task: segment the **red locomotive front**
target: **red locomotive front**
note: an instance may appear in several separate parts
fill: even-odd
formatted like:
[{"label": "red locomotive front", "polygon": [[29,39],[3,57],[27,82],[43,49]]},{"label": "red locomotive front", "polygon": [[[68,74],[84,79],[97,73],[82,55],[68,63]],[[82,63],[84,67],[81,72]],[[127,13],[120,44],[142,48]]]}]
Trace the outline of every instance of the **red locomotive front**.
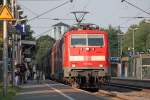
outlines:
[{"label": "red locomotive front", "polygon": [[88,71],[96,71],[99,76],[100,76],[108,71],[109,62],[108,59],[108,38],[107,33],[102,31],[96,30],[75,30],[68,32],[65,34],[64,43],[63,57],[64,71],[64,77],[68,77],[71,72],[71,76],[77,76],[78,72],[82,72],[86,71],[89,73]]},{"label": "red locomotive front", "polygon": [[[98,84],[99,77],[104,76],[108,72],[109,62],[108,42],[108,38],[107,33],[98,29],[74,29],[65,33],[63,37],[58,41],[55,44],[52,50],[51,56],[52,55],[51,59],[52,63],[51,67],[53,76],[58,80],[61,80],[69,82],[71,78],[72,79],[74,80],[70,82],[72,83],[74,84],[75,83],[83,87],[87,87],[92,86],[88,84],[93,84],[94,87],[99,85]],[[89,80],[93,80],[94,81],[89,81]]]}]

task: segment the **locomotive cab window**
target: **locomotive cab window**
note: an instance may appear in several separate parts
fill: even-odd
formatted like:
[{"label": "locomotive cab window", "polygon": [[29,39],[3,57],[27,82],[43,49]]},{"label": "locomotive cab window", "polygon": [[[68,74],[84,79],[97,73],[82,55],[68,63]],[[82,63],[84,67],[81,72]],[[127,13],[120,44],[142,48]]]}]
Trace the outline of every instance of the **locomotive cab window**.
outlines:
[{"label": "locomotive cab window", "polygon": [[86,36],[84,35],[72,35],[71,38],[71,45],[74,46],[82,46],[86,45]]},{"label": "locomotive cab window", "polygon": [[103,35],[87,35],[88,39],[88,46],[103,46],[104,42],[103,44]]},{"label": "locomotive cab window", "polygon": [[104,44],[103,35],[97,34],[83,34],[77,35],[79,34],[73,34],[75,35],[71,35],[71,45],[74,46],[103,46]]}]

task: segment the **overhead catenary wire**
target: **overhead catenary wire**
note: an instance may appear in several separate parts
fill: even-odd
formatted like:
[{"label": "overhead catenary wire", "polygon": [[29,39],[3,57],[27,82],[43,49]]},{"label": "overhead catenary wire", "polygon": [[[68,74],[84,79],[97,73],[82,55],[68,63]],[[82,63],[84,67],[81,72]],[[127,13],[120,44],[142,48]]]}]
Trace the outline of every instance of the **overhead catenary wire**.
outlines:
[{"label": "overhead catenary wire", "polygon": [[150,17],[146,17],[138,16],[136,17],[119,17],[122,18],[131,18],[135,19],[138,18],[136,19],[141,18],[150,18]]},{"label": "overhead catenary wire", "polygon": [[[121,26],[129,22],[130,21],[135,20],[132,18],[133,19],[129,18],[124,22],[121,23],[116,27]],[[136,14],[134,17],[141,15],[143,12],[139,12],[141,13]],[[148,11],[150,8],[148,8],[144,11]]]},{"label": "overhead catenary wire", "polygon": [[68,0],[70,1],[67,1],[57,6],[46,11],[32,18],[28,20],[28,22],[36,19],[36,18],[40,18],[39,17],[44,15],[60,7],[67,4],[67,3],[72,2],[72,0]]},{"label": "overhead catenary wire", "polygon": [[[69,19],[65,18],[60,18],[62,19],[58,18],[51,18],[43,17],[45,18],[40,17],[37,19],[46,20],[73,20],[75,19],[71,19],[67,18]],[[25,6],[22,4],[20,4],[21,6],[29,11],[33,14],[37,16],[38,14],[33,11],[29,8]]]},{"label": "overhead catenary wire", "polygon": [[[41,16],[53,10],[55,10],[56,8],[63,6],[63,5],[67,4],[68,2],[73,2],[73,0],[70,0],[63,3],[60,5],[54,8],[52,8],[52,9],[48,10],[46,12],[43,13],[38,15],[38,14],[33,11],[22,4],[21,4],[26,9],[35,15],[35,14],[38,19],[45,19],[45,18],[39,18]],[[39,34],[36,34],[37,36],[34,37],[39,37],[39,36],[42,36],[45,33],[49,32],[51,29],[48,29],[47,31],[45,31]],[[48,28],[48,27],[34,27],[34,28]],[[65,19],[65,20],[72,20],[72,19]],[[51,19],[51,20],[54,20],[54,19]],[[30,20],[28,21],[29,22]],[[47,18],[46,18],[47,19]],[[49,19],[49,18],[48,19]]]},{"label": "overhead catenary wire", "polygon": [[[142,9],[138,7],[133,4],[132,4],[129,2],[125,0],[121,0],[121,2],[125,2],[124,1],[130,5],[133,6],[138,9],[142,11],[142,12],[135,15],[134,17],[139,17],[139,14],[140,16],[143,12],[147,14],[150,14],[150,13],[149,13],[146,11],[150,9],[150,8],[149,8],[145,10]],[[121,26],[127,23],[132,20],[137,19],[138,18],[129,18],[124,22],[119,24],[119,25],[116,27]]]},{"label": "overhead catenary wire", "polygon": [[27,7],[22,4],[20,5],[22,6],[33,14],[35,15],[39,15]]},{"label": "overhead catenary wire", "polygon": [[52,18],[54,19],[50,18],[39,18],[37,19],[49,20],[74,20],[76,19],[71,19],[67,18],[69,19],[65,18]]},{"label": "overhead catenary wire", "polygon": [[36,34],[35,38],[37,38],[41,36],[46,33],[50,32],[52,29],[52,28],[49,29],[41,33],[37,34]]},{"label": "overhead catenary wire", "polygon": [[61,1],[63,0],[17,0],[20,1],[26,2],[27,1],[27,2],[31,1],[35,1],[35,2],[39,1],[43,1],[41,2],[46,1]]},{"label": "overhead catenary wire", "polygon": [[[90,2],[90,0],[87,0],[87,2],[83,8],[83,11],[86,11],[88,6]],[[85,15],[83,14],[84,15],[80,15],[79,18],[80,19],[82,19],[82,21]],[[89,12],[88,11],[88,13],[89,13]]]},{"label": "overhead catenary wire", "polygon": [[134,7],[147,14],[150,15],[150,13],[146,11],[135,5],[131,3],[126,0],[121,0],[121,2],[125,2]]},{"label": "overhead catenary wire", "polygon": [[32,28],[49,28],[51,27],[43,26],[32,26]]},{"label": "overhead catenary wire", "polygon": [[89,7],[90,1],[91,0],[87,0],[87,2],[84,7],[83,10],[87,10],[88,5]]}]

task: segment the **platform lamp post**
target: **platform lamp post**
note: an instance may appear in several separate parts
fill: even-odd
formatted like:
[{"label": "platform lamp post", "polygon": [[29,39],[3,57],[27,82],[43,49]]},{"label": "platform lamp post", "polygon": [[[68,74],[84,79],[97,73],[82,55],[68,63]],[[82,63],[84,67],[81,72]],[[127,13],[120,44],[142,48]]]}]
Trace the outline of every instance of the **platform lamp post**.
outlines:
[{"label": "platform lamp post", "polygon": [[[123,49],[123,36],[126,34],[120,33],[116,34],[118,35],[118,43],[121,43],[120,44],[120,46],[118,54],[121,56],[119,57],[122,57]],[[120,41],[119,40],[120,38]],[[119,45],[119,44],[118,44],[118,45]]]},{"label": "platform lamp post", "polygon": [[129,30],[132,30],[132,50],[133,64],[133,72],[132,74],[135,78],[136,76],[136,72],[135,59],[135,31],[140,28],[135,27],[137,28],[129,28]]}]

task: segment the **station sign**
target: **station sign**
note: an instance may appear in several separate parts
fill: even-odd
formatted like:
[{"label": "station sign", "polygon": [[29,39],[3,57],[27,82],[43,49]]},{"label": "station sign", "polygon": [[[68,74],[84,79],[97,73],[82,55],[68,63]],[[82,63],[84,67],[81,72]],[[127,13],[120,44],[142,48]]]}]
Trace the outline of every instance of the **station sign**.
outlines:
[{"label": "station sign", "polygon": [[121,59],[120,57],[110,57],[110,61],[112,62],[116,62],[119,63]]},{"label": "station sign", "polygon": [[21,32],[21,35],[26,35],[27,29],[25,25],[23,24],[18,24],[15,26],[16,28],[17,29]]}]

